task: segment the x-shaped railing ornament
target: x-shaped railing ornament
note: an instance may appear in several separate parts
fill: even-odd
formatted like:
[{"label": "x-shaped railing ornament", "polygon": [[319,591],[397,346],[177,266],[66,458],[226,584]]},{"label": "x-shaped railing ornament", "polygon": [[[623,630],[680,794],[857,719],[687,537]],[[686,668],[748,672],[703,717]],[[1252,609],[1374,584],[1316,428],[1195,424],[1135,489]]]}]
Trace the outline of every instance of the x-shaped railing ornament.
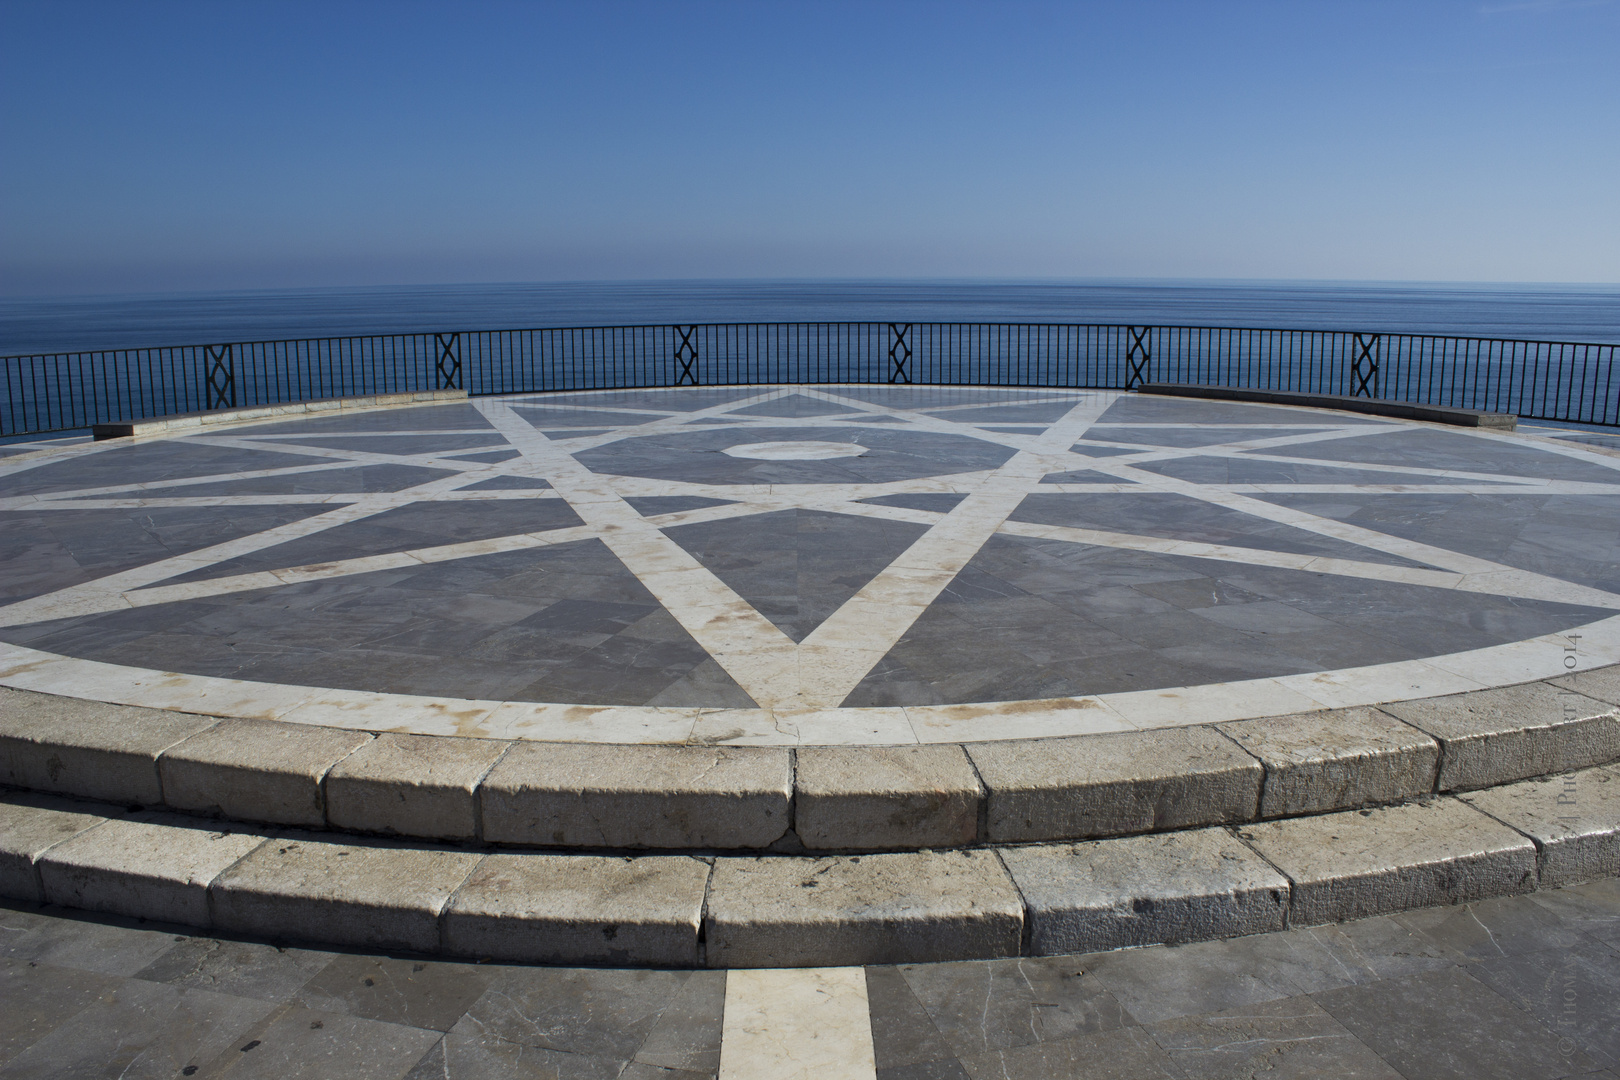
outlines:
[{"label": "x-shaped railing ornament", "polygon": [[459,358],[459,332],[454,332],[449,334],[434,334],[437,352],[436,365],[439,389],[460,389],[461,362]]},{"label": "x-shaped railing ornament", "polygon": [[673,327],[679,338],[673,356],[680,366],[675,385],[697,385],[698,382],[694,368],[699,356],[697,345],[692,339],[698,327],[694,325],[683,326],[677,325]]},{"label": "x-shaped railing ornament", "polygon": [[234,347],[230,344],[205,346],[206,409],[234,408],[236,404],[234,381]]},{"label": "x-shaped railing ornament", "polygon": [[1352,383],[1351,396],[1378,397],[1379,361],[1381,334],[1365,335],[1358,333],[1354,335],[1354,353],[1350,370]]},{"label": "x-shaped railing ornament", "polygon": [[912,359],[912,349],[908,339],[913,324],[889,324],[891,334],[891,342],[888,353],[892,365],[888,382],[910,384],[911,379],[905,365]]},{"label": "x-shaped railing ornament", "polygon": [[1151,327],[1136,327],[1129,326],[1125,327],[1128,336],[1126,357],[1127,371],[1126,387],[1131,390],[1148,379],[1146,369],[1151,361],[1150,338]]}]

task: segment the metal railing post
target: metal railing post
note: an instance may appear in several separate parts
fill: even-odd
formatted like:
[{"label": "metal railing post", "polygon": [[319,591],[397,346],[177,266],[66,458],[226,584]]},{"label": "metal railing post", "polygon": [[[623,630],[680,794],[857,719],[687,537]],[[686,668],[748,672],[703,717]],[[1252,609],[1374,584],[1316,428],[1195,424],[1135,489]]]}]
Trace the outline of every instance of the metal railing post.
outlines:
[{"label": "metal railing post", "polygon": [[1350,370],[1351,380],[1351,396],[1378,397],[1382,335],[1355,333],[1354,338],[1354,351]]},{"label": "metal railing post", "polygon": [[459,355],[459,345],[460,331],[447,334],[435,333],[437,389],[461,389],[461,361]]},{"label": "metal railing post", "polygon": [[699,358],[698,348],[693,339],[697,329],[696,325],[676,326],[671,327],[678,336],[674,357],[680,368],[675,381],[675,385],[698,385],[698,379],[694,368]]},{"label": "metal railing post", "polygon": [[1127,372],[1125,389],[1134,389],[1142,383],[1148,381],[1148,366],[1151,362],[1151,327],[1143,327],[1125,326],[1128,339],[1126,356]]},{"label": "metal railing post", "polygon": [[236,407],[234,346],[229,344],[204,346],[205,384],[205,408],[209,410]]},{"label": "metal railing post", "polygon": [[902,324],[889,323],[891,339],[888,351],[891,367],[888,379],[889,383],[911,383],[910,374],[906,367],[912,357],[912,349],[908,340],[913,324]]}]

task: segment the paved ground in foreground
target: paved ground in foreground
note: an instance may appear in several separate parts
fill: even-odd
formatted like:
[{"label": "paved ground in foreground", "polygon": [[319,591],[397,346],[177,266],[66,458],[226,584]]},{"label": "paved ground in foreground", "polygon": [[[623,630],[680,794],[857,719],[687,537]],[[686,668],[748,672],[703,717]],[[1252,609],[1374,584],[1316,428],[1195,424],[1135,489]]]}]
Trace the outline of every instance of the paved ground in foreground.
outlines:
[{"label": "paved ground in foreground", "polygon": [[662,971],[543,968],[317,950],[200,936],[179,928],[7,903],[0,910],[0,1077],[510,1078],[667,1078],[875,1077],[885,1080],[958,1080],[962,1078],[1328,1077],[1487,1078],[1620,1077],[1620,880],[1226,942],[1056,958],[781,972]]}]

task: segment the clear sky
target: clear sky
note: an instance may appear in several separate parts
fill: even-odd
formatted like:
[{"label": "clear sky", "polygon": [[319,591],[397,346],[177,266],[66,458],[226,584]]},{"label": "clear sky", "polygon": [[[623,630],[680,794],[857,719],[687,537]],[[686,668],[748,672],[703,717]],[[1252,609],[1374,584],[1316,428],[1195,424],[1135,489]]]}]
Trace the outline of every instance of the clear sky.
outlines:
[{"label": "clear sky", "polygon": [[1065,3],[987,2],[342,2],[0,2],[0,291],[11,295],[289,286],[678,277],[1191,277],[1620,282],[1620,2],[1476,0]]}]

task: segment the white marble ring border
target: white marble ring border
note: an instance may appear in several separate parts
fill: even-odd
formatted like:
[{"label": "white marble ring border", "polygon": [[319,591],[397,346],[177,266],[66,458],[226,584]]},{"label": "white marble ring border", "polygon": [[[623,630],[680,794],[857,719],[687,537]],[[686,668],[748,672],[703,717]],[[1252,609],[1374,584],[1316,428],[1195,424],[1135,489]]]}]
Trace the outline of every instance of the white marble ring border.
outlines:
[{"label": "white marble ring border", "polygon": [[193,675],[91,661],[0,643],[0,686],[61,696],[205,715],[302,723],[328,727],[496,739],[622,744],[771,745],[895,745],[1001,741],[1183,726],[1426,698],[1516,684],[1568,674],[1572,656],[1580,669],[1620,663],[1620,615],[1562,632],[1486,648],[1402,662],[1232,682],[1067,698],[965,704],[829,709],[807,711],[606,706],[449,698],[357,691]]}]

